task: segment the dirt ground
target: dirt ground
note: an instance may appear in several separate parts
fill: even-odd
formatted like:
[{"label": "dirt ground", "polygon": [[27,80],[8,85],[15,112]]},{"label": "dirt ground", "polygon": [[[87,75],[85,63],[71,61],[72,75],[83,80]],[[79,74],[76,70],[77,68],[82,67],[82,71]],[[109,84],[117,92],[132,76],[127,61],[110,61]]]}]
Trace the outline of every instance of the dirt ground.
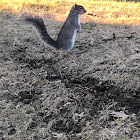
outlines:
[{"label": "dirt ground", "polygon": [[[93,23],[93,22],[82,23],[82,30],[80,34],[77,34],[76,43],[73,49],[69,52],[63,51],[59,51],[49,48],[49,46],[42,43],[31,26],[25,25],[18,21],[18,16],[6,13],[0,13],[0,136],[2,140],[55,140],[57,139],[72,140],[136,140],[140,139],[140,74],[140,26],[130,25],[109,25]],[[44,19],[48,31],[52,38],[56,39],[59,31],[63,23],[52,20],[47,15]],[[112,112],[120,112],[121,110],[125,115],[118,117],[112,115]]]}]

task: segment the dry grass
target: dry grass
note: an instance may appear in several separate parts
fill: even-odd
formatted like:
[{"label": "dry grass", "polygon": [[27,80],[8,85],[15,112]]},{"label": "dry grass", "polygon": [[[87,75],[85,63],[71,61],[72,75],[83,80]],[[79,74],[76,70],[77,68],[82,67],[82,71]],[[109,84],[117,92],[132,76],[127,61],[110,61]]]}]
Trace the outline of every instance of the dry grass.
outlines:
[{"label": "dry grass", "polygon": [[83,18],[81,18],[85,21],[92,21],[100,23],[123,24],[135,24],[139,25],[140,23],[140,4],[138,1],[137,3],[133,2],[123,2],[111,1],[107,1],[81,0],[53,0],[49,1],[43,0],[19,0],[21,1],[15,0],[1,0],[0,3],[0,9],[1,11],[5,9],[10,10],[10,11],[15,13],[28,12],[36,12],[41,14],[39,15],[50,14],[56,20],[62,21],[65,19],[69,12],[69,10],[74,3],[76,3],[84,6],[87,11],[87,14],[83,15]]},{"label": "dry grass", "polygon": [[[12,1],[0,0],[1,7],[0,20],[1,25],[0,32],[0,121],[0,139],[13,140],[43,139],[50,140],[57,139],[66,140],[70,139],[75,140],[140,140],[139,128],[140,124],[140,110],[140,70],[140,27],[133,25],[116,25],[117,23],[134,24],[139,24],[139,8],[139,3],[133,3],[108,1],[79,1],[69,0],[69,2],[52,0],[53,1],[31,1],[20,1],[10,0]],[[75,2],[84,6],[92,16],[87,15],[83,15],[82,18],[87,23],[82,23],[82,32],[77,35],[76,43],[73,49],[68,52],[52,50],[48,46],[44,46],[40,41],[34,31],[30,26],[22,25],[18,20],[18,15],[22,12],[29,12],[34,11],[39,14],[44,16],[44,20],[49,33],[55,39],[62,25],[62,21],[66,18],[70,8]],[[121,116],[112,116],[112,112],[115,112]],[[116,23],[114,24],[99,24],[99,22],[106,23]],[[48,20],[48,14],[53,20]]]},{"label": "dry grass", "polygon": [[[0,78],[0,110],[0,136],[4,139],[14,140],[39,139],[44,139],[48,140],[57,139],[65,140],[70,139],[75,140],[79,139],[86,140],[139,140],[139,94],[132,91],[122,92],[119,87],[122,87],[131,90],[132,86],[136,91],[139,87],[140,80],[139,77],[139,53],[135,52],[136,45],[139,45],[139,40],[140,34],[137,26],[129,26],[109,25],[90,23],[82,24],[83,32],[77,36],[77,41],[73,50],[69,52],[58,52],[43,45],[40,41],[32,28],[22,25],[16,20],[17,16],[10,14],[1,14],[0,22],[2,26],[0,30],[1,34],[0,47]],[[47,20],[48,31],[55,38],[62,25],[61,22]],[[111,113],[114,112],[124,111],[128,117],[124,119],[121,117],[112,117]],[[116,34],[116,38],[112,40],[112,33]],[[104,81],[115,81],[115,83],[104,83]],[[135,112],[138,115],[130,115]]]}]

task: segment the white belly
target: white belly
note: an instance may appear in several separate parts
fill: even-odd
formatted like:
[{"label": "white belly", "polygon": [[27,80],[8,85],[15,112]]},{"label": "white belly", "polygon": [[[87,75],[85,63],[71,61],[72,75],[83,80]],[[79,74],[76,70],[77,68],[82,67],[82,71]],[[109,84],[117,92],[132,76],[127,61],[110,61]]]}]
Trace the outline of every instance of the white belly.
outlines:
[{"label": "white belly", "polygon": [[75,29],[72,39],[72,45],[71,47],[72,49],[75,43],[75,40],[77,31]]}]

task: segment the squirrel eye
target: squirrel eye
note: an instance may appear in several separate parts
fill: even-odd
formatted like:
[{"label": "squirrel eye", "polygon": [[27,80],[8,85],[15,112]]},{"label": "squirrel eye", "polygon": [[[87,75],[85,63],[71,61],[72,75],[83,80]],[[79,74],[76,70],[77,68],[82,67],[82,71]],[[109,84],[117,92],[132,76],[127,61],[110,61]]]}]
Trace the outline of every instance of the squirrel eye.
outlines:
[{"label": "squirrel eye", "polygon": [[83,7],[81,6],[79,6],[79,9],[83,9]]}]

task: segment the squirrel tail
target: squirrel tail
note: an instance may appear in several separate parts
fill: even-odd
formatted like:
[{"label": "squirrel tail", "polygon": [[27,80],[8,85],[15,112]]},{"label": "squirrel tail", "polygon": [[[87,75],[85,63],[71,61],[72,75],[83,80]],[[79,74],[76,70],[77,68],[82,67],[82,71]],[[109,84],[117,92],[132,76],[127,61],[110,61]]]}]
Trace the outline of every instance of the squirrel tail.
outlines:
[{"label": "squirrel tail", "polygon": [[48,33],[43,20],[41,17],[35,16],[37,17],[27,16],[28,15],[24,16],[21,17],[23,21],[27,22],[28,23],[32,23],[30,24],[34,25],[37,30],[39,34],[39,36],[43,42],[44,42],[54,47],[56,47],[56,41],[52,39]]}]

